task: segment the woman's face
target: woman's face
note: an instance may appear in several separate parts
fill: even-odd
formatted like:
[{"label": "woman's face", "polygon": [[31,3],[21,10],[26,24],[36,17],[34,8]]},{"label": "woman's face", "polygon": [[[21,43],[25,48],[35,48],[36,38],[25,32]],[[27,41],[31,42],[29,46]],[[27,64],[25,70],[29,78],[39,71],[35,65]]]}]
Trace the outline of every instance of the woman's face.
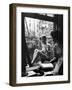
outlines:
[{"label": "woman's face", "polygon": [[44,44],[46,44],[46,40],[44,40],[40,41]]},{"label": "woman's face", "polygon": [[62,51],[63,53],[62,48],[58,43],[55,43],[54,46],[54,50],[56,55],[58,56],[62,56]]}]

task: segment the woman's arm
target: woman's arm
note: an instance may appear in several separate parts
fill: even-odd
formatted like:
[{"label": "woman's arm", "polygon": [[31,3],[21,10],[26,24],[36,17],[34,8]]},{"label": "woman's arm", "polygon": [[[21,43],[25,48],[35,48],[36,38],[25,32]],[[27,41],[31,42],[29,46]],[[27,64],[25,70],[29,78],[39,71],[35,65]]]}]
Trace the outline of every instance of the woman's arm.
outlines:
[{"label": "woman's arm", "polygon": [[52,72],[53,76],[54,75],[58,74],[60,68],[63,62],[63,57],[60,57],[58,60],[58,61],[55,66],[55,67]]},{"label": "woman's arm", "polygon": [[54,62],[55,60],[56,62],[56,57],[54,57],[54,58],[50,60],[50,63]]}]

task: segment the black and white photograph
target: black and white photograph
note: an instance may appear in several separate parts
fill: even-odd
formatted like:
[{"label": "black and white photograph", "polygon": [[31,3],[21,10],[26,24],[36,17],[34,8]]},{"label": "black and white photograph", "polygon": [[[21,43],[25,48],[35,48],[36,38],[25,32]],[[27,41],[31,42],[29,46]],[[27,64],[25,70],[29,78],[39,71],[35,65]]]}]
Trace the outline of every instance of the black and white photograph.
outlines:
[{"label": "black and white photograph", "polygon": [[44,76],[61,75],[63,75],[63,15],[52,14],[48,13],[22,13],[22,77],[25,76],[31,77]]},{"label": "black and white photograph", "polygon": [[68,7],[54,6],[38,5],[16,4],[12,4],[11,9],[10,7],[11,13],[11,14],[13,18],[9,18],[11,19],[11,25],[10,29],[11,29],[10,33],[11,37],[11,42],[10,46],[11,50],[10,64],[10,83],[14,85],[32,85],[51,84],[62,83],[66,83],[70,82],[70,8]]}]

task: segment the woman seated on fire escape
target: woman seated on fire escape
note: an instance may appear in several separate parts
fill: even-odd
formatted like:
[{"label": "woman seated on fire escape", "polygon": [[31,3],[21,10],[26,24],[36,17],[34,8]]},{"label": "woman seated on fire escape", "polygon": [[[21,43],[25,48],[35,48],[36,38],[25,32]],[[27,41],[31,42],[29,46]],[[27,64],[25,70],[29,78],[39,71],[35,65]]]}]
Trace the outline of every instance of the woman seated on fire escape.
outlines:
[{"label": "woman seated on fire escape", "polygon": [[34,65],[39,64],[40,65],[45,62],[48,63],[52,63],[54,67],[53,67],[52,71],[45,72],[45,73],[39,69],[39,70],[42,75],[63,75],[63,33],[59,31],[52,31],[51,34],[52,37],[54,42],[54,55],[53,59],[50,60],[49,56],[48,52],[49,53],[48,51],[49,47],[48,49],[49,45],[47,45],[46,40],[46,36],[43,36],[39,39],[41,40],[42,50],[35,49],[35,51],[33,57],[32,64]]},{"label": "woman seated on fire escape", "polygon": [[32,60],[32,64],[35,65],[36,63],[36,65],[40,63],[49,62],[50,61],[49,57],[50,49],[51,47],[49,46],[51,45],[46,42],[47,40],[46,36],[42,36],[40,39],[42,49],[41,50],[37,49],[34,50],[33,59]]},{"label": "woman seated on fire escape", "polygon": [[54,65],[54,66],[53,70],[49,72],[45,73],[45,75],[63,75],[63,33],[60,31],[52,31],[51,34],[52,37],[54,42],[54,56],[55,58],[49,61]]}]

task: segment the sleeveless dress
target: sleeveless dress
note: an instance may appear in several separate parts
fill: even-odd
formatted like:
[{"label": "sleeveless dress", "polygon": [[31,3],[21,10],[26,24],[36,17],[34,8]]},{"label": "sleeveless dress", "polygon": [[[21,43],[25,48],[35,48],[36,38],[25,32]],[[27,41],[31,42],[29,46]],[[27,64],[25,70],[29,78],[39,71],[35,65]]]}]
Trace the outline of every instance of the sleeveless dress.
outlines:
[{"label": "sleeveless dress", "polygon": [[54,70],[54,71],[58,71],[58,75],[63,75],[63,47],[58,45],[57,43],[54,48],[55,57],[58,58],[56,60],[56,64]]}]

